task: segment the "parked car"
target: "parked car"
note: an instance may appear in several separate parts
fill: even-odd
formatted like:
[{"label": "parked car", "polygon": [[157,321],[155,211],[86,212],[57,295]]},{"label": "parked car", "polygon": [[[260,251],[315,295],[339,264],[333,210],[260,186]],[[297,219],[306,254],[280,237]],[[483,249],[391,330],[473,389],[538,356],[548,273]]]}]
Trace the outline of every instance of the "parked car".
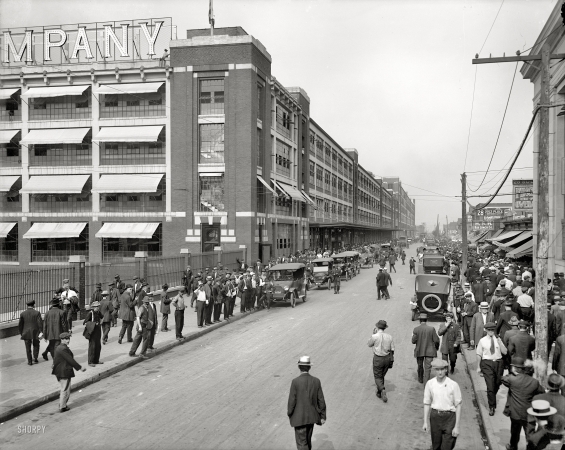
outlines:
[{"label": "parked car", "polygon": [[344,261],[346,265],[348,265],[351,269],[351,275],[354,276],[360,272],[361,266],[360,256],[359,252],[355,251],[345,251],[340,253],[332,256],[336,263],[338,259]]},{"label": "parked car", "polygon": [[449,305],[449,296],[451,289],[451,279],[448,275],[430,274],[418,274],[415,278],[415,294],[413,298],[410,302],[412,315],[412,321],[416,320],[420,313],[424,312],[430,315],[437,314],[441,314],[448,311]]},{"label": "parked car", "polygon": [[423,273],[432,274],[444,274],[445,262],[444,257],[438,253],[429,253],[425,250],[422,260],[422,269]]},{"label": "parked car", "polygon": [[285,263],[275,265],[269,269],[269,279],[273,281],[273,291],[272,302],[290,304],[294,308],[298,299],[301,297],[304,303],[306,300],[306,278],[305,264],[301,263]]},{"label": "parked car", "polygon": [[312,282],[319,288],[326,285],[329,291],[332,285],[332,271],[334,263],[334,259],[330,257],[326,258],[322,258],[316,259],[311,261],[312,269]]}]

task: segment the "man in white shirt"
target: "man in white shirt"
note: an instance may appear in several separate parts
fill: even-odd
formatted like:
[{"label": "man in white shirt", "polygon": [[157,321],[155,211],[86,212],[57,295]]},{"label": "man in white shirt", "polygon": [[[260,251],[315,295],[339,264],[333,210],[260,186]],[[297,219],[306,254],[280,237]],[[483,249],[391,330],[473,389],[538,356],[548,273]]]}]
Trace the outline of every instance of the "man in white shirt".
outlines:
[{"label": "man in white shirt", "polygon": [[426,384],[424,394],[424,418],[423,431],[430,431],[432,443],[432,449],[454,449],[457,437],[460,432],[459,428],[461,412],[462,397],[460,389],[458,384],[450,378],[446,376],[447,372],[448,362],[440,359],[434,359],[431,364],[436,374],[436,378],[431,378]]},{"label": "man in white shirt", "polygon": [[377,388],[376,392],[376,396],[382,399],[385,404],[388,400],[384,384],[384,378],[389,368],[392,368],[394,360],[394,352],[395,348],[392,336],[384,332],[384,331],[388,326],[385,320],[381,320],[376,323],[376,328],[373,333],[367,344],[369,347],[373,347],[373,370],[375,382]]},{"label": "man in white shirt", "polygon": [[502,355],[506,355],[507,350],[500,337],[495,336],[496,325],[490,321],[484,325],[487,335],[480,339],[476,348],[477,360],[477,374],[482,372],[487,386],[487,397],[489,405],[489,415],[493,417],[496,407],[496,395],[499,389],[504,369]]}]

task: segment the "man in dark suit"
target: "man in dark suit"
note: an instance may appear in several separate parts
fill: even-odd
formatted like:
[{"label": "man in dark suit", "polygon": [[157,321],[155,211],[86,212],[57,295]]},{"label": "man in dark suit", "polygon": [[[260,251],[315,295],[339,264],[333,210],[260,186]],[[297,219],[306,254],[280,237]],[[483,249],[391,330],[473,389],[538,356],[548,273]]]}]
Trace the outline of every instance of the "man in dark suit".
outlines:
[{"label": "man in dark suit", "polygon": [[19,323],[19,332],[21,336],[21,340],[24,340],[27,355],[28,365],[32,365],[32,344],[33,346],[33,361],[38,364],[38,358],[40,346],[40,338],[42,337],[43,323],[41,316],[41,313],[34,308],[35,304],[35,300],[31,300],[27,302],[27,310],[21,313]]},{"label": "man in dark suit", "polygon": [[535,338],[528,333],[528,322],[521,320],[518,325],[519,332],[509,339],[508,350],[508,354],[512,357],[517,356],[523,358],[524,360],[528,359],[532,359],[532,353],[535,349]]},{"label": "man in dark suit", "polygon": [[125,291],[121,296],[120,302],[119,318],[122,319],[122,327],[120,331],[118,340],[118,344],[121,344],[123,338],[127,331],[127,342],[133,342],[132,334],[133,324],[136,316],[135,311],[135,306],[133,298],[133,286],[128,284]]},{"label": "man in dark suit", "polygon": [[108,283],[108,298],[112,306],[113,310],[111,314],[112,319],[111,322],[113,327],[117,326],[118,313],[120,306],[120,291],[116,287],[115,283]]},{"label": "man in dark suit", "polygon": [[388,278],[384,272],[382,268],[379,268],[379,271],[376,278],[376,284],[378,291],[378,296],[377,300],[381,300],[381,294],[386,298],[384,299],[388,299],[388,295],[386,295],[385,290],[387,288],[388,282]]},{"label": "man in dark suit", "polygon": [[84,372],[86,369],[76,362],[73,354],[68,347],[70,342],[71,334],[65,331],[58,336],[61,343],[55,348],[55,353],[52,374],[56,376],[60,386],[59,412],[64,412],[68,411],[67,403],[70,396],[71,388],[71,378],[74,377],[74,370],[79,370]]},{"label": "man in dark suit", "polygon": [[103,293],[103,297],[99,307],[99,311],[102,318],[102,323],[101,321],[102,329],[102,342],[105,346],[108,340],[108,337],[112,322],[113,307],[111,302],[109,296]]},{"label": "man in dark suit", "polygon": [[326,420],[326,406],[320,380],[310,375],[309,371],[311,367],[310,356],[302,356],[298,362],[298,366],[301,372],[300,376],[292,380],[288,401],[288,406],[287,413],[289,417],[291,426],[295,428],[295,437],[298,450],[311,450],[312,446],[311,440],[313,432],[314,424],[323,425]]},{"label": "man in dark suit", "polygon": [[431,362],[437,355],[437,351],[439,347],[440,341],[439,337],[434,327],[427,325],[427,314],[422,313],[419,317],[420,325],[413,330],[412,343],[416,345],[414,351],[414,356],[417,360],[418,381],[421,383],[425,383],[429,380],[431,371]]},{"label": "man in dark suit", "polygon": [[55,354],[55,349],[60,343],[60,339],[59,337],[61,333],[68,331],[68,328],[65,313],[60,308],[60,300],[58,297],[54,297],[51,301],[51,307],[47,313],[43,325],[43,337],[46,342],[49,342],[47,349],[42,353],[43,359],[48,360],[47,352],[51,353],[53,358]]}]

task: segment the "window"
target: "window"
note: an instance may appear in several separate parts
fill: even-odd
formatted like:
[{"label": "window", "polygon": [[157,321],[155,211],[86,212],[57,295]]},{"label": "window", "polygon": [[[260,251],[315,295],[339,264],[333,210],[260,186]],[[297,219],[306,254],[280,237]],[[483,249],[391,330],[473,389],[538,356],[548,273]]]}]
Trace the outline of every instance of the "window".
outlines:
[{"label": "window", "polygon": [[18,223],[10,230],[5,238],[0,238],[0,261],[7,262],[18,262]]},{"label": "window", "polygon": [[31,239],[32,255],[31,262],[68,262],[69,256],[74,255],[83,255],[88,262],[89,239],[88,223],[77,238],[60,238],[38,239]]},{"label": "window", "polygon": [[135,107],[140,106],[140,102],[137,98],[136,100],[126,100],[126,106],[129,107]]},{"label": "window", "polygon": [[200,176],[200,211],[209,211],[216,212],[225,210],[224,195],[224,176]]},{"label": "window", "polygon": [[100,165],[146,165],[165,164],[165,130],[163,130],[158,138],[158,142],[124,143],[118,143],[104,142],[100,143]]},{"label": "window", "polygon": [[292,164],[290,158],[290,147],[277,139],[276,144],[276,153],[275,157],[276,167],[276,172],[290,178],[291,176],[291,166]]},{"label": "window", "polygon": [[36,144],[31,146],[29,166],[69,166],[92,165],[92,158],[90,136],[86,136],[85,143],[79,144]]},{"label": "window", "polygon": [[30,211],[36,213],[49,213],[72,212],[88,212],[92,210],[91,201],[91,183],[90,179],[85,185],[81,194],[34,194],[30,195]]},{"label": "window", "polygon": [[224,114],[224,79],[201,79],[199,89],[199,104],[200,108],[199,113],[201,115],[216,114]]},{"label": "window", "polygon": [[165,210],[166,186],[165,180],[163,177],[157,188],[156,192],[150,193],[122,193],[100,194],[100,210],[103,212],[161,212]]},{"label": "window", "polygon": [[286,138],[290,138],[291,122],[291,113],[287,110],[281,106],[277,105],[276,108],[276,114],[277,132],[286,137]]},{"label": "window", "polygon": [[4,100],[0,100],[0,121],[21,121],[21,110],[20,106],[21,102],[19,94],[15,93],[11,98]]},{"label": "window", "polygon": [[154,117],[166,115],[166,92],[163,85],[157,92],[149,93],[123,94],[119,94],[120,90],[116,90],[117,94],[101,94],[100,103],[100,118],[129,117]]},{"label": "window", "polygon": [[263,146],[262,129],[258,128],[257,129],[257,166],[259,167],[263,167],[264,160],[263,153],[264,153]]},{"label": "window", "polygon": [[199,163],[224,163],[224,124],[206,124],[204,125],[200,125],[200,152]]},{"label": "window", "polygon": [[102,258],[104,262],[115,261],[122,261],[126,258],[134,258],[136,251],[147,251],[149,257],[158,257],[162,256],[162,225],[160,224],[153,235],[150,239],[116,238],[102,238]]},{"label": "window", "polygon": [[91,119],[91,90],[90,86],[81,96],[69,95],[56,97],[36,98],[31,98],[29,102],[30,107],[29,114],[29,120],[47,120],[70,119]]},{"label": "window", "polygon": [[309,184],[313,186],[315,185],[315,165],[313,161],[309,161]]},{"label": "window", "polygon": [[[20,146],[14,142],[10,142],[8,143],[0,144],[0,167],[16,167],[21,165],[20,152]],[[14,139],[18,139],[19,133]]]}]

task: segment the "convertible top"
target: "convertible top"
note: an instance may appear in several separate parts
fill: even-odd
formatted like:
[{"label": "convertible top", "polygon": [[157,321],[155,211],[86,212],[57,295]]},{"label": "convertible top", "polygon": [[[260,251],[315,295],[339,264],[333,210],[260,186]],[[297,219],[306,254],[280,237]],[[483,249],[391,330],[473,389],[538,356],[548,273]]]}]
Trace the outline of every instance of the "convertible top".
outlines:
[{"label": "convertible top", "polygon": [[345,251],[343,252],[342,252],[333,256],[333,258],[340,258],[358,256],[359,254],[359,252],[353,251]]},{"label": "convertible top", "polygon": [[297,270],[305,267],[305,264],[301,263],[281,263],[283,264],[278,264],[270,268],[269,267],[269,271],[284,270]]},{"label": "convertible top", "polygon": [[334,259],[331,257],[324,257],[326,258],[321,258],[315,259],[311,261],[312,263],[321,262],[333,262]]},{"label": "convertible top", "polygon": [[420,292],[442,294],[449,294],[451,287],[451,279],[448,275],[434,274],[418,274],[415,278],[415,288],[416,292]]}]

